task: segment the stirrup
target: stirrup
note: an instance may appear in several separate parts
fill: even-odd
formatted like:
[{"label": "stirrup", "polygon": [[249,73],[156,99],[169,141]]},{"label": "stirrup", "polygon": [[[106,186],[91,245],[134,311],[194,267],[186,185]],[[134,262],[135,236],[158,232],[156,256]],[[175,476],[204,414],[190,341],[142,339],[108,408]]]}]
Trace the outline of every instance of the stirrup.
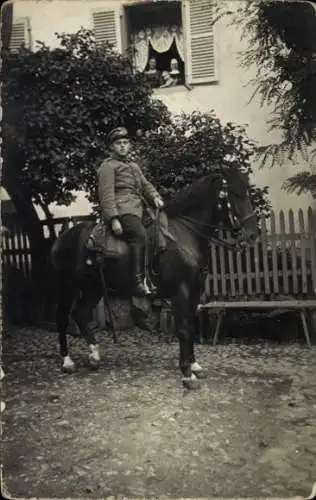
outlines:
[{"label": "stirrup", "polygon": [[146,282],[145,278],[142,278],[141,276],[137,276],[135,277],[134,292],[137,292],[137,295],[146,296],[151,294],[151,291]]},{"label": "stirrup", "polygon": [[157,289],[157,288],[152,282],[152,281],[147,279],[147,277],[145,277],[144,281],[144,285],[147,290],[148,288],[148,294],[151,294],[156,293]]}]

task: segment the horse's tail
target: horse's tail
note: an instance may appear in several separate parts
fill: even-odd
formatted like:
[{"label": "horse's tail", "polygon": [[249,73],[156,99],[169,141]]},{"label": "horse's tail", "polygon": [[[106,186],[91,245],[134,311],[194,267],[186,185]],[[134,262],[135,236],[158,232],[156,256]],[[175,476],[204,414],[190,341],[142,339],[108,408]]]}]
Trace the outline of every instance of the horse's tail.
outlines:
[{"label": "horse's tail", "polygon": [[60,234],[53,244],[51,250],[51,262],[56,274],[55,273],[57,316],[58,332],[64,332],[67,327],[69,319],[69,314],[76,299],[76,293],[80,293],[80,288],[78,288],[78,282],[76,278],[80,276],[80,272],[84,265],[84,255],[85,241],[88,229],[90,228],[90,224],[84,223],[76,224],[76,225]]},{"label": "horse's tail", "polygon": [[66,249],[63,245],[63,234],[60,234],[54,242],[51,248],[51,262],[55,271],[61,271],[65,268],[67,260],[67,254]]}]

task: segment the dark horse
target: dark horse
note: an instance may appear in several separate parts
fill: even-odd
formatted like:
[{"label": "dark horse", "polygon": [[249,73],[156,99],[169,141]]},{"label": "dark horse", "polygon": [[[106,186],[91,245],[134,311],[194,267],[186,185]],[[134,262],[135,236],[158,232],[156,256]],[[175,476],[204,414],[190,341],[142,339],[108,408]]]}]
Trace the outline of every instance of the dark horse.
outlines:
[{"label": "dark horse", "polygon": [[[201,295],[202,277],[201,269],[207,265],[209,241],[221,224],[232,231],[234,245],[240,246],[253,242],[257,234],[257,220],[249,198],[249,178],[235,167],[222,168],[223,173],[210,174],[194,182],[192,186],[180,192],[164,206],[168,217],[170,238],[167,237],[167,249],[158,255],[157,273],[154,279],[160,297],[171,300],[174,316],[176,333],[179,339],[180,354],[179,365],[183,375],[183,383],[187,388],[197,388],[199,379],[205,377],[205,372],[195,359],[193,341],[196,309]],[[78,256],[83,243],[89,236],[89,223],[81,223],[65,231],[55,242],[52,249],[53,264],[58,271],[60,287],[57,310],[57,319],[60,348],[64,371],[73,372],[75,367],[68,353],[66,332],[70,311],[89,347],[89,359],[91,366],[97,367],[101,359],[94,334],[88,327],[88,320],[92,311],[103,295],[102,280],[106,285],[107,289],[122,297],[128,296],[130,291],[129,256],[128,250],[118,257],[104,258],[102,267],[103,279],[98,266],[88,266],[83,259],[82,269],[78,270]],[[156,233],[154,223],[148,229],[149,253],[152,257]]]}]

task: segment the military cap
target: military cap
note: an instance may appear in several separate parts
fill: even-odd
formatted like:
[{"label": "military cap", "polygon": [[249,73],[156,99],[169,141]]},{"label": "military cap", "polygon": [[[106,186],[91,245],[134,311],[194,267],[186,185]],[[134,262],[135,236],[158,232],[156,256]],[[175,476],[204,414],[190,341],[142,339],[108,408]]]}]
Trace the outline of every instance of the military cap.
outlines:
[{"label": "military cap", "polygon": [[122,127],[118,127],[110,131],[107,137],[107,144],[109,145],[113,144],[116,140],[124,138],[129,138],[128,132],[126,128]]}]

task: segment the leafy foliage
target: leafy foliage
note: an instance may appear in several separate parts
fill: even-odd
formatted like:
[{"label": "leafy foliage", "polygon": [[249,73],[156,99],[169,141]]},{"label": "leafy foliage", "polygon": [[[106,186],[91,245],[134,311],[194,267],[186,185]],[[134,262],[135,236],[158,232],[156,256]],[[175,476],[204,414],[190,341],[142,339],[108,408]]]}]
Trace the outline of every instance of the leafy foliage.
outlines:
[{"label": "leafy foliage", "polygon": [[[250,162],[255,148],[246,136],[245,130],[230,123],[223,126],[212,113],[196,113],[173,117],[161,101],[153,99],[152,92],[145,75],[133,72],[129,56],[117,53],[109,44],[98,45],[90,31],[82,29],[74,34],[56,34],[61,47],[52,50],[43,43],[38,42],[38,50],[33,53],[23,48],[18,54],[11,54],[3,68],[4,117],[7,124],[6,139],[19,145],[25,156],[25,164],[21,172],[21,182],[30,191],[33,201],[47,205],[52,202],[68,205],[74,198],[73,190],[85,190],[90,201],[96,202],[96,169],[107,154],[105,138],[110,129],[119,125],[125,125],[129,130],[134,141],[134,153],[139,156],[151,178],[163,195],[169,196],[224,161],[250,173]],[[259,211],[268,211],[267,188],[263,190],[252,186],[253,200]]]},{"label": "leafy foliage", "polygon": [[[211,172],[225,168],[238,168],[246,174],[252,174],[251,161],[256,147],[247,136],[243,127],[229,123],[223,125],[213,112],[203,113],[195,111],[191,114],[184,113],[175,117],[169,125],[146,133],[137,145],[137,151],[140,159],[145,159],[143,163],[153,183],[157,185],[162,193],[166,198],[171,197],[179,190],[188,186],[197,179]],[[253,203],[259,213],[268,214],[270,207],[267,196],[268,187],[261,189],[252,184],[250,190]]]},{"label": "leafy foliage", "polygon": [[316,176],[315,171],[307,172],[309,171],[304,171],[298,173],[290,178],[284,183],[284,187],[290,192],[295,192],[299,194],[310,192],[314,194],[316,191]]},{"label": "leafy foliage", "polygon": [[[316,82],[316,46],[314,34],[316,23],[316,16],[310,3],[294,2],[281,2],[274,0],[247,0],[233,18],[233,22],[242,27],[242,38],[247,39],[248,49],[240,55],[241,65],[246,69],[256,66],[257,70],[255,77],[249,83],[255,87],[252,97],[259,94],[261,101],[261,106],[270,105],[273,110],[269,124],[271,129],[281,130],[282,139],[280,144],[272,144],[258,149],[263,165],[283,164],[285,157],[297,161],[300,155],[306,160],[312,162],[316,153],[316,149],[313,144],[316,138],[316,99],[314,90]],[[306,177],[295,176],[295,181],[287,183],[288,187],[300,186],[299,180]]]}]

